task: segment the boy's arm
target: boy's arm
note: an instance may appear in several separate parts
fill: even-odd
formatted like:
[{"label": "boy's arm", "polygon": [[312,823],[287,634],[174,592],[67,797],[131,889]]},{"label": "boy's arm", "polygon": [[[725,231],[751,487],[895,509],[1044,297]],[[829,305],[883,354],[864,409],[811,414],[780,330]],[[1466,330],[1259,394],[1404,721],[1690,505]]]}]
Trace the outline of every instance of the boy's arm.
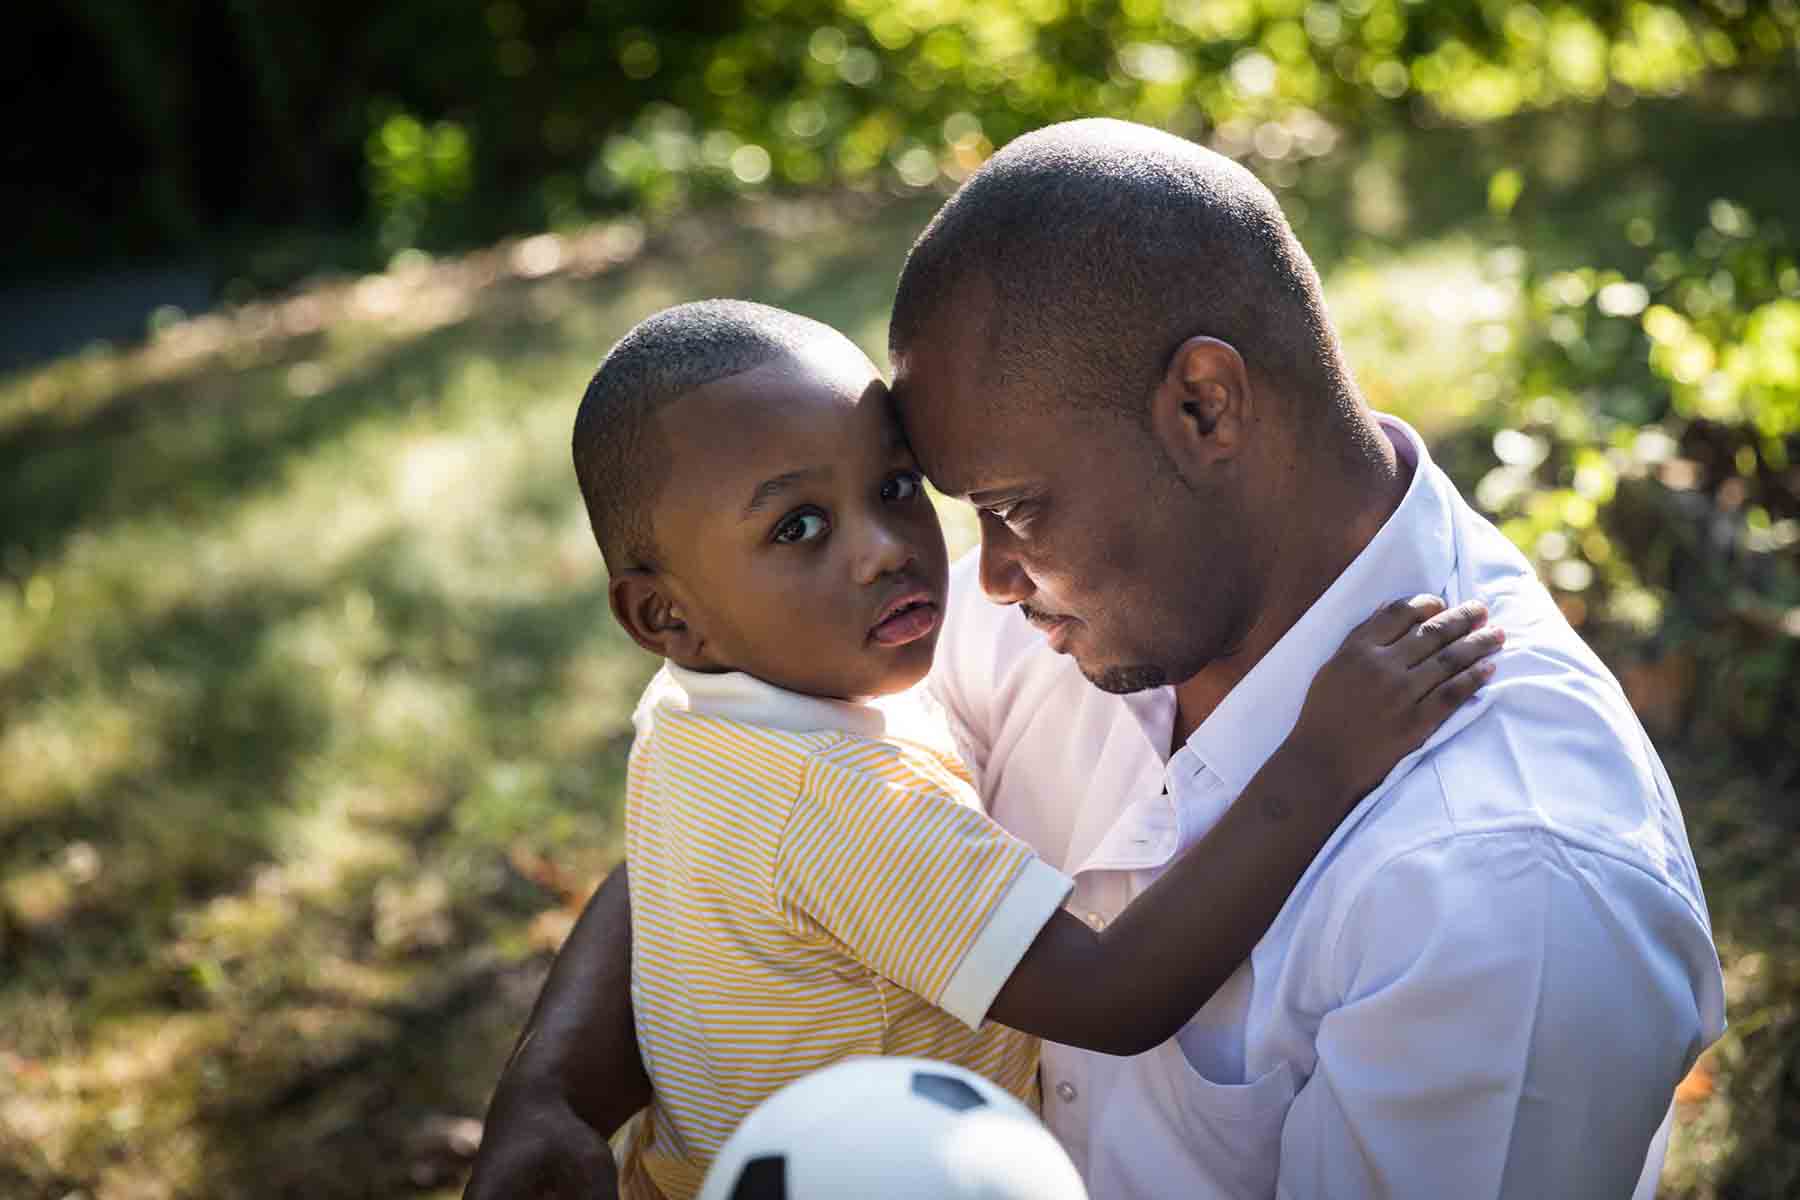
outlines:
[{"label": "boy's arm", "polygon": [[1214,828],[1129,905],[1104,932],[1097,933],[1061,910],[1046,923],[988,1009],[990,1019],[1065,1044],[1121,1055],[1141,1053],[1172,1037],[1233,973],[1265,933],[1310,862],[1354,804],[1479,688],[1492,671],[1486,657],[1502,644],[1498,631],[1481,630],[1486,612],[1476,603],[1443,613],[1441,602],[1422,599],[1386,607],[1350,635],[1339,654],[1319,672],[1295,729]]},{"label": "boy's arm", "polygon": [[617,1196],[615,1168],[606,1138],[651,1100],[651,1088],[639,1054],[630,995],[630,909],[627,871],[623,864],[611,874],[589,902],[554,963],[532,1013],[495,1090],[465,1200],[494,1200],[518,1196],[590,1199]]}]

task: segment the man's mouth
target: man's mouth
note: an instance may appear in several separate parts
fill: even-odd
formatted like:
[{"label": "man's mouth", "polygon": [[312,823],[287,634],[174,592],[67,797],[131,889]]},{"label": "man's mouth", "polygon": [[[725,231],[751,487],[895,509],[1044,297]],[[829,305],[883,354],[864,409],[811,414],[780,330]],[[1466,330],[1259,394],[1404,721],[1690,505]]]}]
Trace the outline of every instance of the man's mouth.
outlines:
[{"label": "man's mouth", "polygon": [[940,607],[930,591],[923,589],[917,589],[897,596],[884,606],[869,633],[870,640],[886,646],[899,646],[916,641],[928,635],[937,628],[941,613]]},{"label": "man's mouth", "polygon": [[1032,626],[1045,634],[1053,651],[1065,654],[1071,632],[1078,623],[1074,617],[1052,614],[1021,604],[1021,612]]}]

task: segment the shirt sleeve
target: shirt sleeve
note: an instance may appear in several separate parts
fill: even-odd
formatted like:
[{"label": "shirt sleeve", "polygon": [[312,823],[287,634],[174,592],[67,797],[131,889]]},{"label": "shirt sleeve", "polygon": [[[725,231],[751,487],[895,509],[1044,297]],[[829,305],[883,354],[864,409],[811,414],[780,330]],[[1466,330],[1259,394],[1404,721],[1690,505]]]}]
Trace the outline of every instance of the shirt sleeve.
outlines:
[{"label": "shirt sleeve", "polygon": [[793,927],[832,938],[850,957],[974,1028],[982,1022],[996,994],[1069,891],[1072,882],[985,816],[945,773],[926,774],[899,769],[896,750],[884,762],[847,764],[819,757],[810,762],[781,840],[774,871],[776,901]]},{"label": "shirt sleeve", "polygon": [[1676,1086],[1712,1034],[1702,980],[1715,961],[1704,923],[1666,885],[1628,863],[1534,831],[1455,837],[1407,853],[1379,870],[1360,888],[1334,946],[1339,1004],[1323,1014],[1316,1037],[1317,1063],[1288,1113],[1281,1144],[1279,1196],[1424,1197],[1632,1196]]}]

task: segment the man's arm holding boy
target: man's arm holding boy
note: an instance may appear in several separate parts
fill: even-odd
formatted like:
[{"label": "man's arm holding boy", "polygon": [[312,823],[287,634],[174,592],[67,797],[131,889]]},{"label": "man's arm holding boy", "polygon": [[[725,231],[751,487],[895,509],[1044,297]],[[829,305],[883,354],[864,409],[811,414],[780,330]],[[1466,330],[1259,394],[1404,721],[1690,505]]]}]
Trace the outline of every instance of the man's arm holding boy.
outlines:
[{"label": "man's arm holding boy", "polygon": [[504,1200],[508,1198],[592,1200],[616,1195],[616,1170],[606,1137],[650,1102],[650,1084],[640,1057],[630,996],[630,914],[627,870],[621,864],[591,898],[554,963],[532,1013],[497,1086],[485,1122],[481,1148],[465,1196],[466,1200]]}]

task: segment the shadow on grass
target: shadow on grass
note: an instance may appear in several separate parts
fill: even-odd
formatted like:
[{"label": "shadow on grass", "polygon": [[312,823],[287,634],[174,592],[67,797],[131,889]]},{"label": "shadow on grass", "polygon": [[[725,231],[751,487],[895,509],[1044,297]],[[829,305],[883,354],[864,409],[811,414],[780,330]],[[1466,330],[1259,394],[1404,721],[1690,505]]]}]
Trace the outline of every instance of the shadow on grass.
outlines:
[{"label": "shadow on grass", "polygon": [[[1714,1067],[1697,1103],[1678,1108],[1677,1169],[1701,1174],[1699,1194],[1737,1200],[1779,1200],[1800,1194],[1800,856],[1796,855],[1791,806],[1771,806],[1766,781],[1726,758],[1701,759],[1675,752],[1667,760],[1680,793],[1728,978],[1730,1029],[1707,1058]],[[1683,1136],[1715,1153],[1698,1155],[1679,1146]]]},{"label": "shadow on grass", "polygon": [[[114,522],[162,517],[204,523],[248,493],[279,479],[285,464],[345,436],[361,422],[431,411],[442,402],[455,371],[470,358],[487,359],[504,375],[536,356],[578,353],[556,322],[545,320],[530,301],[551,285],[507,282],[489,286],[467,318],[390,344],[337,369],[323,334],[283,339],[246,366],[216,355],[172,379],[121,389],[73,421],[33,415],[0,429],[0,509],[9,514],[0,549],[7,570],[18,573],[18,564],[52,562],[75,533],[101,535]],[[779,236],[737,226],[728,215],[687,219],[655,245],[653,256],[578,284],[569,303],[608,307],[619,297],[654,296],[632,319],[689,294],[645,288],[645,280],[677,273],[701,276],[718,292],[750,295],[856,325],[884,312],[903,252],[891,211],[867,227],[832,226],[823,246],[784,246]],[[343,370],[343,376],[315,394],[316,384],[294,384],[294,368],[318,366]],[[593,363],[631,322],[625,319],[587,349]],[[922,225],[927,210],[921,209],[909,226]]]},{"label": "shadow on grass", "polygon": [[[90,847],[107,866],[80,895],[66,920],[54,922],[41,941],[25,935],[20,947],[7,946],[9,970],[4,990],[61,987],[89,993],[99,976],[140,960],[166,931],[169,914],[185,902],[238,885],[248,864],[267,857],[274,837],[269,815],[288,806],[290,774],[326,734],[328,715],[316,697],[274,668],[264,654],[267,634],[307,606],[307,597],[249,588],[223,603],[180,607],[134,629],[133,651],[107,659],[105,686],[115,696],[143,687],[137,743],[154,764],[148,771],[121,770],[43,815],[8,819],[0,828],[0,876],[40,869],[71,843]],[[18,712],[26,689],[16,680],[0,691],[0,702]]]},{"label": "shadow on grass", "polygon": [[211,369],[121,391],[78,420],[66,423],[30,418],[0,436],[0,503],[10,515],[5,548],[9,560],[53,561],[73,533],[102,534],[115,522],[161,517],[202,524],[246,494],[279,480],[283,465],[343,436],[362,421],[433,407],[445,393],[452,372],[467,355],[483,355],[503,364],[530,351],[530,340],[517,337],[519,321],[482,327],[446,326],[392,345],[353,365],[347,376],[317,395],[289,383],[292,369],[313,362],[324,348],[322,336],[291,338],[254,366],[212,365]]},{"label": "shadow on grass", "polygon": [[[13,824],[0,839],[0,877],[36,868],[76,842],[107,865],[59,921],[6,939],[0,998],[19,1053],[82,1064],[122,1053],[113,1028],[142,1030],[144,1021],[198,1020],[203,1063],[181,1062],[125,1102],[145,1115],[143,1129],[109,1129],[106,1113],[119,1111],[103,1085],[72,1165],[35,1164],[8,1194],[62,1196],[78,1186],[95,1191],[105,1164],[143,1159],[142,1143],[179,1113],[183,1132],[195,1139],[207,1196],[354,1196],[396,1194],[463,1169],[432,1123],[478,1113],[534,987],[512,983],[537,971],[489,948],[555,899],[506,867],[506,839],[456,825],[460,799],[481,785],[457,774],[457,763],[484,756],[422,740],[402,774],[445,791],[438,803],[354,815],[349,823],[400,849],[369,868],[349,867],[322,896],[265,902],[260,870],[282,857],[296,807],[311,803],[303,776],[336,735],[316,677],[284,668],[263,652],[273,632],[321,603],[321,594],[244,589],[223,605],[178,609],[143,627],[140,650],[108,661],[109,686],[156,673],[168,700],[139,736],[155,745],[154,767],[105,780],[70,808]],[[593,589],[576,589],[541,603],[450,604],[411,572],[402,542],[377,544],[319,590],[326,598],[353,588],[373,597],[402,653],[370,664],[369,672],[457,673],[458,664],[424,651],[454,632],[472,648],[464,687],[487,753],[531,755],[544,708],[561,698],[557,664],[593,641]],[[613,808],[627,742],[607,735],[564,748],[537,807],[545,813]],[[382,888],[427,876],[455,882],[444,902],[450,933],[415,944],[382,934]],[[248,942],[183,954],[197,936],[184,922],[222,898],[249,914]],[[367,1002],[363,973],[396,997]]]}]

